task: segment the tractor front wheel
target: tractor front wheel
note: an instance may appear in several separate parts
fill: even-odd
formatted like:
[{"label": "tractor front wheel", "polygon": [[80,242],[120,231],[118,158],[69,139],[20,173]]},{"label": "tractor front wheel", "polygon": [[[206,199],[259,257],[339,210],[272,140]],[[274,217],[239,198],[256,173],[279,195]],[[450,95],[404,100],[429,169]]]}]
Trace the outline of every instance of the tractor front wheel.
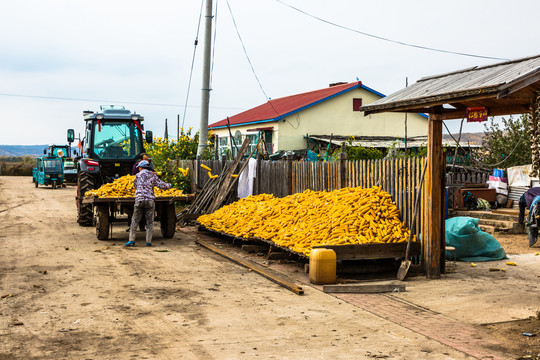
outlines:
[{"label": "tractor front wheel", "polygon": [[95,189],[96,182],[96,178],[91,174],[81,172],[78,176],[77,183],[77,208],[78,214],[77,221],[80,226],[92,226],[93,214],[92,204],[82,204],[86,191]]},{"label": "tractor front wheel", "polygon": [[107,240],[109,236],[109,209],[108,205],[102,205],[96,205],[96,215],[95,219],[96,235],[99,240]]},{"label": "tractor front wheel", "polygon": [[162,205],[160,213],[160,226],[163,237],[168,238],[173,238],[176,228],[176,216],[174,203],[172,204],[168,204]]}]

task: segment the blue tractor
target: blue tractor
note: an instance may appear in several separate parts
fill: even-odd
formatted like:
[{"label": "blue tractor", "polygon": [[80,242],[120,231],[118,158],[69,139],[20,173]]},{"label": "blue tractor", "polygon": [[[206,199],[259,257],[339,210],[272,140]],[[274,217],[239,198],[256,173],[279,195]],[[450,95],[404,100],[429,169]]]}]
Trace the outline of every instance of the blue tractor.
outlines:
[{"label": "blue tractor", "polygon": [[64,181],[63,166],[63,160],[59,157],[40,156],[36,160],[36,166],[33,170],[33,181],[37,189],[39,184],[47,186],[50,185],[54,189],[59,186],[63,185]]}]

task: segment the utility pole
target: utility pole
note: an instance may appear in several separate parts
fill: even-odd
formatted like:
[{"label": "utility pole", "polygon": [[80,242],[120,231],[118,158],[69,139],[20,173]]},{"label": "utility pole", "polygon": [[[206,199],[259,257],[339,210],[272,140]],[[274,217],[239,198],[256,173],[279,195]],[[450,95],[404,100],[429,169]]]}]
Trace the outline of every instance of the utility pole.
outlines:
[{"label": "utility pole", "polygon": [[[404,140],[405,156],[407,156],[407,122],[407,111],[405,114],[405,129]],[[406,77],[406,82],[405,86],[408,87],[408,77]]]},{"label": "utility pole", "polygon": [[168,141],[168,126],[167,117],[165,120],[165,130],[164,137],[165,141]]},{"label": "utility pole", "polygon": [[205,19],[204,53],[203,70],[202,95],[201,100],[201,114],[200,119],[199,142],[197,155],[202,157],[208,141],[208,121],[209,113],[210,83],[210,70],[211,48],[212,11],[212,0],[206,0]]}]

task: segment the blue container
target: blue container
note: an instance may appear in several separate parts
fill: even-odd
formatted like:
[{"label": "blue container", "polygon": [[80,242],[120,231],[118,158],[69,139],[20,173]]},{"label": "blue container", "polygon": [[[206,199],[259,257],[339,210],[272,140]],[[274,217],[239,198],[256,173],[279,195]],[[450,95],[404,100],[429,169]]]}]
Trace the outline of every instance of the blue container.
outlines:
[{"label": "blue container", "polygon": [[503,170],[499,169],[493,169],[493,176],[498,178],[502,178],[503,176]]}]

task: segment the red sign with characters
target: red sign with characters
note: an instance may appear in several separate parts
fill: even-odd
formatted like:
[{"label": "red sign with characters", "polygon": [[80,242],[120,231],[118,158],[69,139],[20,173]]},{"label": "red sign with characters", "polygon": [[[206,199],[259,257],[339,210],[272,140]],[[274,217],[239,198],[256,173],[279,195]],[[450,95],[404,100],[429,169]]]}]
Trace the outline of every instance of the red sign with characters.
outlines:
[{"label": "red sign with characters", "polygon": [[467,117],[467,122],[481,122],[486,121],[488,116],[488,112],[487,108],[483,107],[469,107],[466,109]]}]

